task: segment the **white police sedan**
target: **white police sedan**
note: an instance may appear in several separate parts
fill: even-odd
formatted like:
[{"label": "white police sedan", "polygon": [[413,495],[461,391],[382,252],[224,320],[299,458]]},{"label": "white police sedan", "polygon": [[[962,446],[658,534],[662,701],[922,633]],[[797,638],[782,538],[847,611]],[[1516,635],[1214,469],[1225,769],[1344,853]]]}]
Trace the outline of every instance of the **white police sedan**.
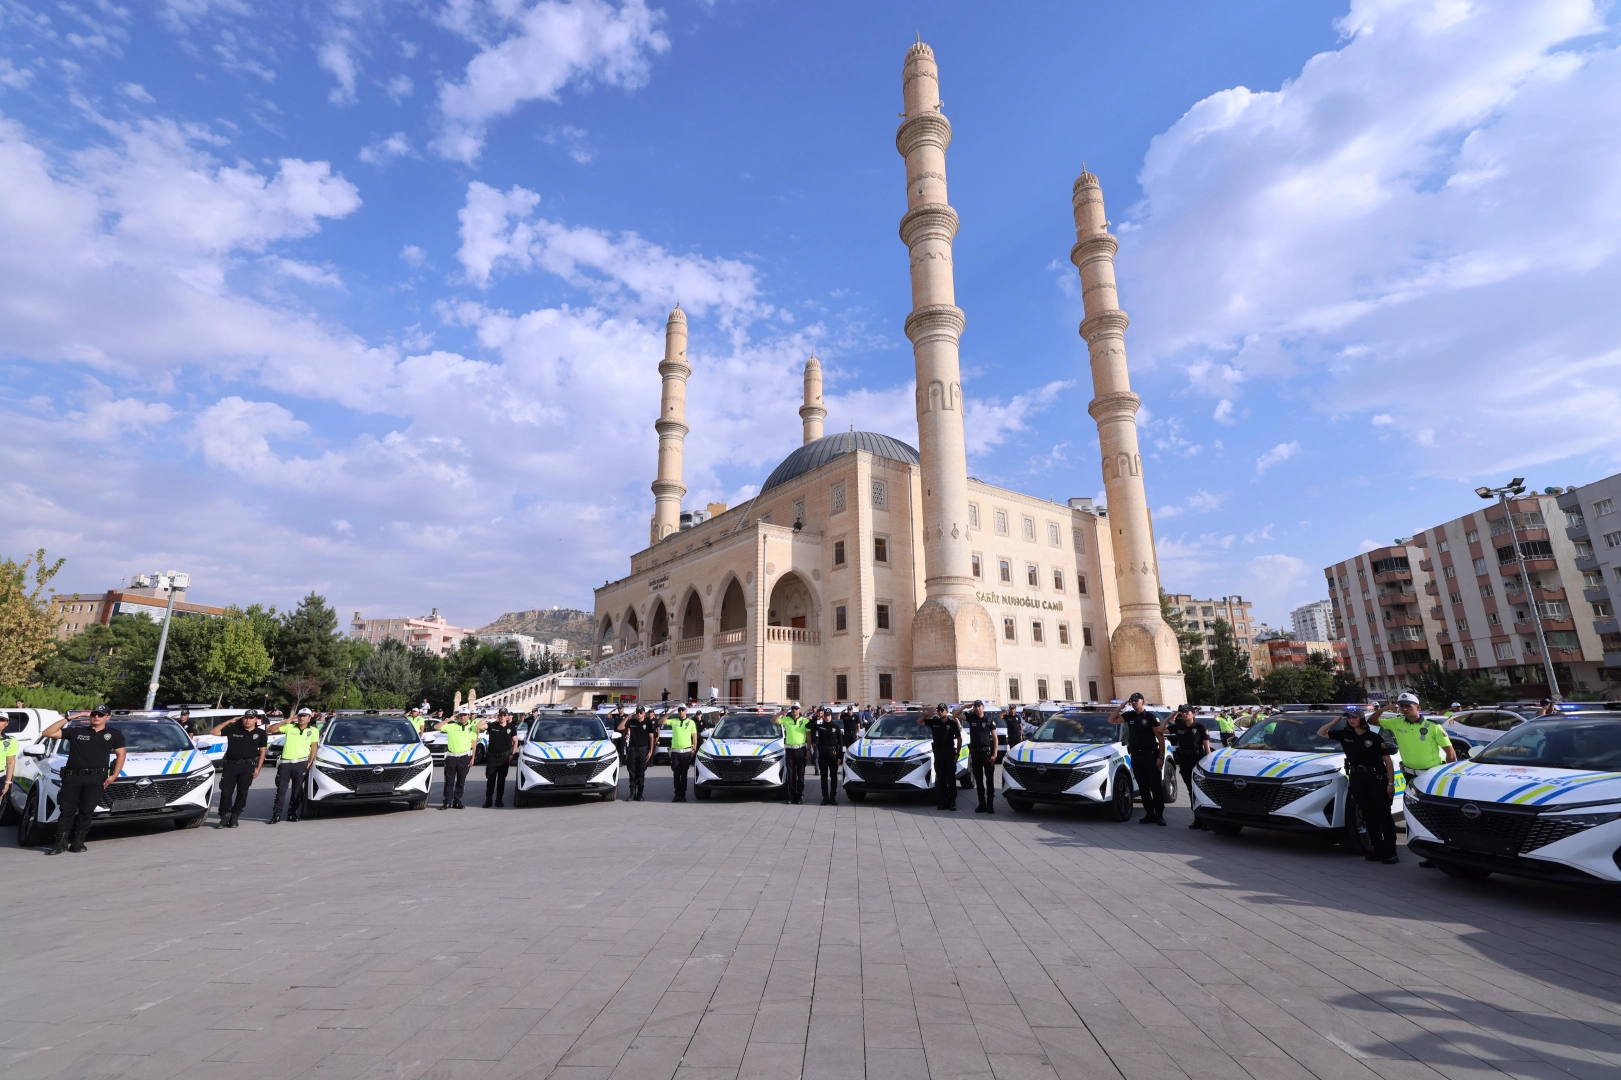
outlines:
[{"label": "white police sedan", "polygon": [[723,717],[699,748],[695,756],[696,770],[694,790],[697,799],[710,799],[716,790],[755,790],[776,793],[786,792],[785,781],[783,729],[775,722],[777,709],[763,709],[729,713]]},{"label": "white police sedan", "polygon": [[1134,808],[1129,755],[1120,739],[1125,726],[1110,723],[1108,710],[1073,710],[1047,718],[1030,739],[1011,749],[1003,760],[1003,797],[1014,811],[1030,812],[1036,803],[1107,807],[1110,819],[1123,822],[1131,819]]},{"label": "white police sedan", "polygon": [[618,752],[601,719],[589,712],[569,715],[538,714],[533,720],[519,754],[514,805],[518,807],[532,806],[541,796],[570,794],[597,794],[604,802],[617,799],[619,763]]},{"label": "white police sedan", "polygon": [[325,808],[341,805],[405,802],[409,809],[420,810],[427,806],[433,775],[433,758],[410,722],[401,713],[339,713],[326,723],[318,744],[313,767],[309,770],[301,815],[306,819],[318,817]]},{"label": "white police sedan", "polygon": [[[129,716],[109,720],[107,725],[123,734],[127,745],[124,768],[106,789],[94,815],[92,827],[115,822],[146,820],[170,820],[179,828],[195,828],[202,823],[214,794],[215,770],[209,759],[195,748],[190,737],[178,723],[167,718]],[[15,778],[8,797],[18,821],[18,843],[23,846],[41,846],[54,838],[60,814],[56,799],[60,786],[60,772],[66,765],[67,743],[62,737],[28,744],[19,755]]]},{"label": "white police sedan", "polygon": [[[1348,849],[1368,855],[1373,848],[1350,793],[1341,744],[1316,733],[1325,723],[1342,718],[1343,711],[1295,712],[1281,712],[1259,719],[1230,746],[1207,755],[1194,770],[1194,817],[1219,835],[1236,835],[1247,827],[1315,834],[1343,843]],[[1397,768],[1393,812],[1399,816],[1406,782],[1399,769],[1399,755],[1393,755]]]},{"label": "white police sedan", "polygon": [[1452,876],[1477,881],[1495,873],[1578,884],[1621,885],[1621,711],[1595,711],[1538,718],[1516,726],[1469,759],[1422,773],[1405,795],[1409,848]]},{"label": "white police sedan", "polygon": [[936,762],[930,729],[923,723],[923,711],[907,711],[886,714],[875,719],[863,736],[846,749],[843,768],[843,787],[851,801],[863,801],[869,793],[898,793],[915,794],[933,790],[937,768],[952,768],[960,787],[972,788],[966,739],[955,762]]}]

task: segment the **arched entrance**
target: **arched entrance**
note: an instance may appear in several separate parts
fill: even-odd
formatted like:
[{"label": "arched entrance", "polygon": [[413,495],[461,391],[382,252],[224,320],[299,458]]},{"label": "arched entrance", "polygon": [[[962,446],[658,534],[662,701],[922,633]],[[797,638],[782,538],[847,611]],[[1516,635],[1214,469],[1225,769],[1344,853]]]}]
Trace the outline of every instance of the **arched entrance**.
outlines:
[{"label": "arched entrance", "polygon": [[815,603],[808,584],[796,573],[791,572],[783,576],[772,589],[768,609],[766,625],[812,630],[816,625]]},{"label": "arched entrance", "polygon": [[669,615],[662,597],[656,601],[650,622],[649,639],[649,645],[656,646],[667,641],[669,637]]},{"label": "arched entrance", "polygon": [[702,603],[696,591],[690,593],[682,617],[682,638],[686,640],[703,638],[704,630],[704,613]]},{"label": "arched entrance", "polygon": [[725,590],[721,604],[719,630],[723,632],[746,629],[747,621],[746,599],[742,587],[734,576]]}]

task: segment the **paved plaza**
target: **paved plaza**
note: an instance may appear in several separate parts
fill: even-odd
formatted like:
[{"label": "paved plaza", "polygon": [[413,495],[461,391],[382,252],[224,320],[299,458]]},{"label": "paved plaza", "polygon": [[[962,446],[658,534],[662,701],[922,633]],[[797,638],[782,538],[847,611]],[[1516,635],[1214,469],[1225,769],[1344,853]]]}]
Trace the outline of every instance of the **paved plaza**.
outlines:
[{"label": "paved plaza", "polygon": [[1163,829],[1064,811],[976,816],[970,792],[958,814],[876,799],[835,809],[738,798],[670,805],[668,770],[653,769],[644,804],[583,802],[507,811],[357,811],[268,828],[265,774],[237,831],[126,827],[94,833],[89,854],[48,858],[0,833],[6,917],[0,1000],[0,1078],[400,1080],[918,1078],[1298,1078],[1616,1077],[1621,1074],[1621,910],[1615,899],[1502,878],[1468,886],[1404,861],[1385,868],[1292,838],[1250,833],[1228,839],[1187,830],[1185,808]]}]

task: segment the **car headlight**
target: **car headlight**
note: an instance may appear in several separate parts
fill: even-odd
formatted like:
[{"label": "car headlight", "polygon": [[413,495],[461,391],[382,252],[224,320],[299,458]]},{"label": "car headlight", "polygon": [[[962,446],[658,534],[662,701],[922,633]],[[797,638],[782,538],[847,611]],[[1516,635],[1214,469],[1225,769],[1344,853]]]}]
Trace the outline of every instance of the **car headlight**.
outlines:
[{"label": "car headlight", "polygon": [[1578,825],[1585,827],[1592,827],[1609,823],[1621,818],[1621,812],[1602,812],[1598,813],[1576,814],[1567,815],[1563,814],[1546,818],[1547,820]]},{"label": "car headlight", "polygon": [[1301,781],[1292,781],[1284,786],[1301,789],[1308,791],[1316,790],[1333,783],[1334,777],[1325,777],[1320,779]]},{"label": "car headlight", "polygon": [[208,763],[185,774],[188,779],[206,775],[212,775],[215,771],[212,763]]},{"label": "car headlight", "polygon": [[1077,770],[1074,775],[1077,781],[1086,779],[1100,772],[1104,767],[1104,763],[1096,763]]}]

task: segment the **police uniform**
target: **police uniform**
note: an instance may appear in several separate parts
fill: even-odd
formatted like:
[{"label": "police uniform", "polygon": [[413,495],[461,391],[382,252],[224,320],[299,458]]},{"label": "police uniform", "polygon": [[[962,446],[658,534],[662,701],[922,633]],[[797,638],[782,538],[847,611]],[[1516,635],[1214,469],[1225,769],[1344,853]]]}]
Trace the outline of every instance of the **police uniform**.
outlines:
[{"label": "police uniform", "polygon": [[249,788],[262,764],[268,743],[268,734],[263,724],[256,724],[251,730],[239,719],[226,724],[219,732],[227,739],[220,780],[219,823],[217,828],[235,828],[246,805]]},{"label": "police uniform", "polygon": [[[3,806],[13,780],[15,768],[14,762],[20,750],[20,745],[14,737],[0,733],[0,806]],[[0,723],[0,732],[3,732],[3,723]],[[0,714],[0,721],[4,721],[4,717]]]},{"label": "police uniform", "polygon": [[697,736],[697,726],[694,720],[679,714],[668,721],[672,732],[669,756],[674,792],[672,802],[686,802],[687,777],[694,758]]},{"label": "police uniform", "polygon": [[970,753],[970,770],[978,801],[976,812],[994,814],[995,774],[996,718],[971,709],[964,715],[963,723],[967,730]]},{"label": "police uniform", "polygon": [[860,716],[854,708],[847,708],[844,712],[842,720],[843,724],[843,744],[847,748],[861,738],[862,726]]},{"label": "police uniform", "polygon": [[1003,718],[1006,730],[1005,746],[1010,749],[1020,744],[1024,740],[1023,722],[1016,709],[1004,709]]},{"label": "police uniform", "polygon": [[296,822],[300,818],[310,755],[319,740],[319,733],[312,724],[301,729],[295,721],[281,726],[278,733],[283,735],[284,742],[276,773],[276,793],[270,823],[276,823],[284,818],[289,822]]},{"label": "police uniform", "polygon": [[1390,786],[1393,773],[1387,770],[1388,758],[1393,748],[1380,732],[1365,725],[1361,733],[1354,732],[1347,723],[1326,733],[1340,744],[1345,751],[1349,793],[1367,827],[1373,850],[1366,858],[1391,863],[1397,862],[1396,835],[1391,806],[1393,797]]},{"label": "police uniform", "polygon": [[957,798],[956,766],[960,749],[962,731],[957,719],[948,712],[937,711],[924,717],[923,722],[931,731],[932,743],[936,772],[936,790],[939,810],[955,811]]},{"label": "police uniform", "polygon": [[844,744],[844,729],[839,720],[829,712],[822,712],[812,728],[812,739],[816,748],[819,774],[821,781],[822,805],[837,805],[837,800],[840,766]]},{"label": "police uniform", "polygon": [[1218,713],[1216,718],[1222,747],[1230,746],[1234,740],[1235,724],[1231,716],[1225,713]]},{"label": "police uniform", "polygon": [[60,813],[53,855],[67,848],[71,838],[72,850],[81,851],[106,787],[110,766],[115,756],[126,745],[123,733],[109,726],[97,731],[89,725],[80,724],[64,729],[63,738],[68,747],[66,763],[60,773],[60,785],[57,797]]},{"label": "police uniform", "polygon": [[777,718],[784,731],[785,762],[784,767],[788,798],[791,804],[801,804],[803,799],[807,749],[807,733],[810,722],[809,718],[792,713]]},{"label": "police uniform", "polygon": [[[1186,718],[1188,714],[1182,711],[1170,724],[1167,731],[1167,737],[1174,747],[1174,759],[1192,806],[1194,799],[1193,770],[1204,756],[1210,733],[1203,724]],[[1204,825],[1196,819],[1189,828],[1204,829]]]},{"label": "police uniform", "polygon": [[457,717],[443,723],[440,729],[446,735],[446,753],[443,766],[443,796],[441,809],[464,809],[462,799],[477,736],[476,724],[470,715],[462,714]]},{"label": "police uniform", "polygon": [[1442,725],[1425,719],[1413,724],[1400,715],[1383,717],[1379,720],[1380,728],[1393,739],[1401,757],[1401,769],[1410,783],[1420,772],[1437,767],[1445,762],[1445,751],[1452,745]]},{"label": "police uniform", "polygon": [[644,794],[646,768],[661,725],[656,718],[642,714],[630,720],[627,726],[626,764],[629,787],[629,796],[632,801],[642,801]]},{"label": "police uniform", "polygon": [[1164,796],[1161,751],[1158,735],[1155,730],[1161,724],[1156,715],[1147,711],[1138,712],[1129,708],[1120,715],[1127,728],[1127,747],[1131,759],[1133,775],[1144,806],[1144,824],[1164,824]]},{"label": "police uniform", "polygon": [[503,807],[506,783],[517,740],[517,729],[509,717],[503,722],[491,723],[486,729],[487,743],[485,757],[485,773],[486,783],[484,808],[495,807]]}]

